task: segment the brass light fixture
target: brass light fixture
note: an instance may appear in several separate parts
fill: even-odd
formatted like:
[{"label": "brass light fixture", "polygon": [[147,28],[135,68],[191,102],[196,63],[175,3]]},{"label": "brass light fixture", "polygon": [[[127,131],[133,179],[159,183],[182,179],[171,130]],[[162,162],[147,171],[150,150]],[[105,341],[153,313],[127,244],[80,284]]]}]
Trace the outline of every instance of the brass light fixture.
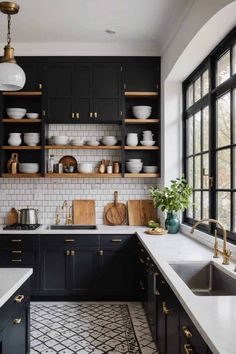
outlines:
[{"label": "brass light fixture", "polygon": [[2,13],[7,15],[8,26],[7,39],[7,43],[4,49],[4,55],[0,61],[0,91],[16,91],[22,89],[25,83],[26,78],[23,69],[19,65],[18,66],[14,57],[14,48],[11,47],[11,15],[17,14],[19,10],[19,5],[15,3],[11,2],[0,2],[0,10]]}]

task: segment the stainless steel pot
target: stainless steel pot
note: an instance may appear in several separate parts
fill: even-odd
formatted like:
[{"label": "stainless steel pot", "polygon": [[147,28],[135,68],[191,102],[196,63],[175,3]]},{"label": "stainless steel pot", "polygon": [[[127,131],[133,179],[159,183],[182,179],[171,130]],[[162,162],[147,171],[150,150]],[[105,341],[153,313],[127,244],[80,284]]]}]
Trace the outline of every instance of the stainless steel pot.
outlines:
[{"label": "stainless steel pot", "polygon": [[19,219],[20,224],[25,225],[39,224],[38,223],[38,209],[31,208],[27,207],[28,208],[19,210],[20,215],[19,217],[20,221]]}]

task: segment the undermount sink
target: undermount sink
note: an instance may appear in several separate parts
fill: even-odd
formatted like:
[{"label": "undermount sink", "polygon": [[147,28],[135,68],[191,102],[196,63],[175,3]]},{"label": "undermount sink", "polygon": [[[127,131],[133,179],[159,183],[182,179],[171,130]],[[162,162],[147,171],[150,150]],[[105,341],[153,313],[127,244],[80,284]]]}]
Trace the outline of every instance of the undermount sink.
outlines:
[{"label": "undermount sink", "polygon": [[47,229],[54,230],[93,230],[97,229],[97,226],[95,225],[81,225],[70,224],[66,225],[51,225],[47,227]]},{"label": "undermount sink", "polygon": [[221,270],[217,267],[211,262],[191,262],[185,263],[184,262],[180,263],[170,264],[170,265],[178,275],[185,283],[195,295],[204,296],[224,296],[229,295],[231,296],[236,295],[236,279],[228,275]]}]

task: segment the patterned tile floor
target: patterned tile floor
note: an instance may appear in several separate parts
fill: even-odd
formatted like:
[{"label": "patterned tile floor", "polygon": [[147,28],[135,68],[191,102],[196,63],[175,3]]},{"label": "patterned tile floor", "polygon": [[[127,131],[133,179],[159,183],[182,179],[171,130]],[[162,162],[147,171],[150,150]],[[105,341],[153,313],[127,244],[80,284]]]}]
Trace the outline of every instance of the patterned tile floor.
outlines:
[{"label": "patterned tile floor", "polygon": [[47,302],[35,303],[34,301],[31,305],[31,349],[30,354],[53,354],[57,353],[64,354],[121,354],[157,354],[156,348],[151,336],[144,311],[141,303],[103,303]]}]

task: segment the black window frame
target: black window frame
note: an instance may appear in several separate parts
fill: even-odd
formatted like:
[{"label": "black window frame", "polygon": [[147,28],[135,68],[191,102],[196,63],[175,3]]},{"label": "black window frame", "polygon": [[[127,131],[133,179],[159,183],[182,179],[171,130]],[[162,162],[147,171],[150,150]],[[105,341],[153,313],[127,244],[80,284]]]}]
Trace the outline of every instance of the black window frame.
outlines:
[{"label": "black window frame", "polygon": [[[182,85],[183,101],[182,126],[183,128],[183,172],[186,177],[187,173],[187,135],[186,122],[188,117],[197,112],[204,107],[208,105],[209,107],[209,175],[213,177],[213,183],[211,188],[209,188],[209,218],[217,219],[217,192],[216,179],[217,175],[216,156],[217,147],[216,144],[216,108],[217,98],[218,98],[229,91],[232,92],[236,87],[236,73],[232,74],[232,59],[233,61],[232,49],[236,42],[236,25],[230,32],[213,50],[189,76],[185,80]],[[204,96],[188,108],[187,107],[187,90],[190,85],[208,69],[209,71],[209,92]],[[230,73],[231,77],[216,87],[216,76],[217,62],[230,48]],[[200,224],[198,229],[209,234],[214,234],[216,228],[215,224],[206,225]],[[196,221],[196,219],[188,218],[186,210],[183,214],[183,223],[191,227]],[[233,193],[236,193],[236,188],[232,189],[232,182],[230,191],[231,195],[231,211],[230,209],[231,226],[233,222],[233,209],[235,201],[232,200]],[[228,238],[232,243],[236,243],[236,232],[228,231],[227,230]],[[231,114],[230,119],[232,128],[233,121],[233,117],[236,113],[233,110],[233,104],[232,93],[231,95]],[[233,171],[233,157],[231,153],[231,167]],[[217,228],[217,233],[222,236],[222,230]],[[232,138],[231,138],[230,148],[233,149]],[[231,173],[231,183],[233,177],[233,173]]]}]

